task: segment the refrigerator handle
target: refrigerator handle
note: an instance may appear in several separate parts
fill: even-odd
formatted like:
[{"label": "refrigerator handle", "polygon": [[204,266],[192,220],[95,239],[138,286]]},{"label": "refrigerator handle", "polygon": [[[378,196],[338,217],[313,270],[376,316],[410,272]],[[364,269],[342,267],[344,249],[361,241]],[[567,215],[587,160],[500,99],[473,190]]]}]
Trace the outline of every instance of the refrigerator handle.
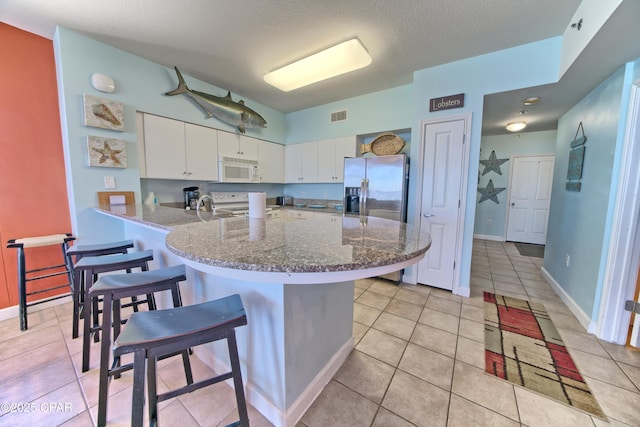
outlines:
[{"label": "refrigerator handle", "polygon": [[361,182],[361,194],[359,202],[360,204],[359,208],[360,212],[360,214],[365,216],[368,215],[367,209],[368,189],[369,180],[367,178],[363,178]]}]

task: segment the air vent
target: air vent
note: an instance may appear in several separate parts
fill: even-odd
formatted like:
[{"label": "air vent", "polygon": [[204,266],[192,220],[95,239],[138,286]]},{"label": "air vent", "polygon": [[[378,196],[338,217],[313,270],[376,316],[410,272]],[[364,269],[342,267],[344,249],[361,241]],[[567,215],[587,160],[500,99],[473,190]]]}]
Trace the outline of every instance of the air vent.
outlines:
[{"label": "air vent", "polygon": [[344,111],[340,111],[332,113],[331,114],[330,122],[332,123],[334,122],[343,121],[347,119],[347,110],[342,110]]}]

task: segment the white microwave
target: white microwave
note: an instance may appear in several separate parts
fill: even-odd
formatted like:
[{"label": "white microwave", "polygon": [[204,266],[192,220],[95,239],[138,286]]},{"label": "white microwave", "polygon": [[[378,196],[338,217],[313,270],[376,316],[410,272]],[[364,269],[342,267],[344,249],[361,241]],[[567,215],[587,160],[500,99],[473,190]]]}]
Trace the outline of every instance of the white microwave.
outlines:
[{"label": "white microwave", "polygon": [[260,182],[260,177],[259,162],[256,160],[252,160],[219,156],[218,160],[219,166],[219,182],[234,183],[253,183]]}]

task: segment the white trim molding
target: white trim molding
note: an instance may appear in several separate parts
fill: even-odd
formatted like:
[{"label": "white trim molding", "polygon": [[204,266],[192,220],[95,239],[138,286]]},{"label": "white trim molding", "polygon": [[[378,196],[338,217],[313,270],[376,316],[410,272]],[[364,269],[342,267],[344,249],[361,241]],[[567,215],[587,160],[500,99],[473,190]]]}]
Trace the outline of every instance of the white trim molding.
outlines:
[{"label": "white trim molding", "polygon": [[623,310],[625,300],[633,299],[636,281],[638,275],[640,250],[640,231],[638,226],[640,203],[638,199],[640,188],[640,139],[640,81],[635,81],[631,88],[629,110],[620,160],[620,173],[618,182],[608,254],[603,282],[601,303],[599,309],[595,333],[601,339],[619,344],[626,343],[631,314]]}]

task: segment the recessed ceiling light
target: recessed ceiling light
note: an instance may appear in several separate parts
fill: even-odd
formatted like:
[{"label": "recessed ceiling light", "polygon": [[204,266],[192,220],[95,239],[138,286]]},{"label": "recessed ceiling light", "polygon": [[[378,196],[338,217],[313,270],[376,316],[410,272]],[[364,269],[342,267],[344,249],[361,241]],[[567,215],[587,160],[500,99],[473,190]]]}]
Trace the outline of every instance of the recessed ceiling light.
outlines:
[{"label": "recessed ceiling light", "polygon": [[530,97],[523,100],[523,104],[527,106],[535,104],[539,102],[541,98],[537,97]]},{"label": "recessed ceiling light", "polygon": [[302,59],[265,75],[264,80],[269,84],[281,90],[286,92],[339,75],[365,67],[371,63],[372,59],[358,38],[354,38]]},{"label": "recessed ceiling light", "polygon": [[517,132],[524,129],[526,127],[526,123],[524,122],[513,122],[507,124],[506,129],[507,130],[511,132]]}]

